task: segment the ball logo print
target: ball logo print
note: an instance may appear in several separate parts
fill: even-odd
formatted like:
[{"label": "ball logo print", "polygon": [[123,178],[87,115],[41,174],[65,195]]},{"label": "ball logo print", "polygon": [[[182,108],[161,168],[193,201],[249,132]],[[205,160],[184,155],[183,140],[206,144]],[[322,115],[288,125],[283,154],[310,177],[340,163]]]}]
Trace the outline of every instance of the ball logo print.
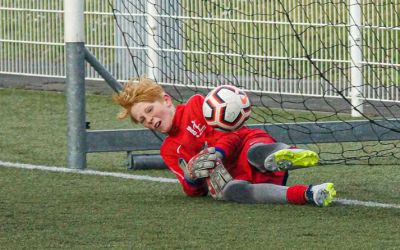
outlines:
[{"label": "ball logo print", "polygon": [[247,121],[250,116],[251,112],[251,104],[249,99],[245,92],[236,87],[232,85],[222,85],[212,90],[206,97],[203,104],[203,114],[207,123],[211,126],[219,130],[226,131],[232,131],[240,128]]}]

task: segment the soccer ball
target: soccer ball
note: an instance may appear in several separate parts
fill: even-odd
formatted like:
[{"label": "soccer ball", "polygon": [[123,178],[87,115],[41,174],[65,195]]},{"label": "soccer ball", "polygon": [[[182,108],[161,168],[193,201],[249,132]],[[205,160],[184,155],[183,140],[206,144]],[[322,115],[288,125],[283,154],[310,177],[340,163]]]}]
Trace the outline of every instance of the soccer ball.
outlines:
[{"label": "soccer ball", "polygon": [[245,92],[234,86],[230,85],[222,85],[212,90],[206,97],[203,104],[202,108],[204,117],[208,125],[212,126],[218,130],[227,131],[231,131],[235,130],[239,128],[247,121],[250,116],[251,112],[251,104],[249,99]]}]

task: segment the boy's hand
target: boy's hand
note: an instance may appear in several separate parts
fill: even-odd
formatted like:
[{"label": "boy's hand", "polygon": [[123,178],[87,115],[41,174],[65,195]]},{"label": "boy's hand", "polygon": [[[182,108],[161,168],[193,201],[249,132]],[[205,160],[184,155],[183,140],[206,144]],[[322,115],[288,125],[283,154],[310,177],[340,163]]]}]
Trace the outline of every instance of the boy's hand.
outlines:
[{"label": "boy's hand", "polygon": [[192,158],[187,165],[187,170],[190,176],[193,180],[200,178],[205,178],[209,176],[209,170],[215,168],[216,164],[217,161],[222,159],[222,154],[217,151],[216,151],[214,147],[210,147],[212,148],[207,148],[203,150],[197,155]]},{"label": "boy's hand", "polygon": [[209,171],[210,175],[206,180],[207,186],[208,184],[209,193],[212,197],[216,199],[221,200],[223,199],[223,191],[228,182],[229,182],[233,179],[229,172],[226,170],[222,162],[223,161],[217,160],[216,165],[217,166]]}]

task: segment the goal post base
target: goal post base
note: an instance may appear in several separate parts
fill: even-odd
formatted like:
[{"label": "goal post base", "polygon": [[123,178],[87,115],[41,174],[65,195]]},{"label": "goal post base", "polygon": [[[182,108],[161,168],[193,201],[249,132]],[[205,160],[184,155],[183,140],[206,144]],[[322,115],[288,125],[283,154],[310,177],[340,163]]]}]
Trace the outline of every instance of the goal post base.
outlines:
[{"label": "goal post base", "polygon": [[128,169],[136,170],[155,169],[167,169],[166,165],[159,154],[135,154],[131,152],[128,152],[127,157],[127,165]]}]

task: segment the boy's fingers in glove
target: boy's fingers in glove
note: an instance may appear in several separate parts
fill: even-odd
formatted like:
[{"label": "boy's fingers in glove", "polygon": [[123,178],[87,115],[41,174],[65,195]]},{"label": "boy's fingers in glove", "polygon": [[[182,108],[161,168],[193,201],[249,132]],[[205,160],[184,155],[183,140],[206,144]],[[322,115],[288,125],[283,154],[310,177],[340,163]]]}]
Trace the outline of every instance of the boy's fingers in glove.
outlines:
[{"label": "boy's fingers in glove", "polygon": [[229,172],[226,170],[223,164],[219,159],[218,161],[215,168],[211,170],[210,169],[210,173],[209,177],[205,180],[208,186],[210,195],[214,198],[217,199],[223,199],[223,191],[227,183],[231,181],[233,179]]},{"label": "boy's fingers in glove", "polygon": [[209,170],[215,167],[216,165],[216,161],[220,159],[219,155],[215,153],[217,152],[214,147],[210,148],[207,148],[203,150],[197,155],[192,158],[189,162],[187,166],[188,171],[191,177],[191,178],[195,179],[200,178],[205,178],[209,176]]}]

